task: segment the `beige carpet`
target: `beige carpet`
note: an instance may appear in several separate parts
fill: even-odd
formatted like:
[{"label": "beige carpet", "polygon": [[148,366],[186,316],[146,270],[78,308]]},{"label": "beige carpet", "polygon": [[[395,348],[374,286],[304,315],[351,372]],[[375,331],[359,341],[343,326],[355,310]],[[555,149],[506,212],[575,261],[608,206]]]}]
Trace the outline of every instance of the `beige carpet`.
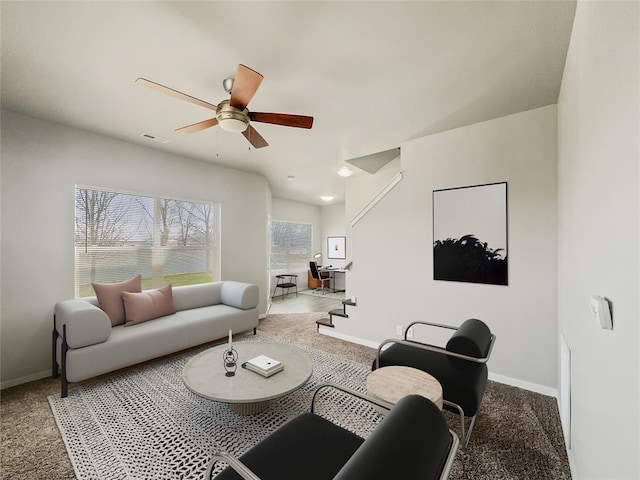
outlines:
[{"label": "beige carpet", "polygon": [[[490,381],[469,448],[459,453],[450,479],[570,479],[569,469],[555,399]],[[59,391],[59,381],[46,379],[2,391],[0,416],[1,440],[1,479],[73,479],[74,474],[46,397]],[[375,353],[373,349],[317,334],[314,321],[326,315],[321,313],[275,314],[260,322],[259,330],[295,342],[343,356],[357,362],[369,365]],[[451,425],[457,428],[455,421],[447,414]]]}]

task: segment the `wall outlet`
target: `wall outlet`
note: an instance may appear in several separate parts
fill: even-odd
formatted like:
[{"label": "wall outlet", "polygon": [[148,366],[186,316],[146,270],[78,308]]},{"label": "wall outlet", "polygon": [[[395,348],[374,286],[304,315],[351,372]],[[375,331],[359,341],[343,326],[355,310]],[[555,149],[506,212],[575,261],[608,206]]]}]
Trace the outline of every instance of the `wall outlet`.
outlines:
[{"label": "wall outlet", "polygon": [[407,338],[409,339],[413,339],[413,327],[410,327],[407,331]]},{"label": "wall outlet", "polygon": [[396,335],[402,336],[403,334],[403,326],[401,325],[396,325]]}]

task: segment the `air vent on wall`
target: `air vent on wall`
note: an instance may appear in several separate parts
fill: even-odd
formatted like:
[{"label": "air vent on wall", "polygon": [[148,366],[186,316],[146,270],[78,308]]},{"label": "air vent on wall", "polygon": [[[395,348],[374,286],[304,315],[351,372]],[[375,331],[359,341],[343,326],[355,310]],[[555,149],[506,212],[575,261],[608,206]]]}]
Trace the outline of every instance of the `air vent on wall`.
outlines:
[{"label": "air vent on wall", "polygon": [[165,143],[165,144],[169,142],[169,140],[147,133],[142,133],[141,136],[145,138],[153,140],[161,143]]}]

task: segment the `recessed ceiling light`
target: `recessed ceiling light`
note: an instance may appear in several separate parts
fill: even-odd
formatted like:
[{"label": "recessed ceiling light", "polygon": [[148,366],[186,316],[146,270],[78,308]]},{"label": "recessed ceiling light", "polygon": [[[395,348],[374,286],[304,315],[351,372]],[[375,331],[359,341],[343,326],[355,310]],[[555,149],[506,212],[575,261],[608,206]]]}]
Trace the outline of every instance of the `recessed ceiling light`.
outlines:
[{"label": "recessed ceiling light", "polygon": [[331,195],[324,195],[320,197],[323,201],[328,202],[334,199],[335,197]]},{"label": "recessed ceiling light", "polygon": [[354,172],[347,167],[345,166],[340,169],[337,171],[338,175],[339,175],[343,177],[348,177],[352,175],[353,173]]},{"label": "recessed ceiling light", "polygon": [[287,178],[288,181],[293,181],[295,177],[292,175],[288,175]]}]

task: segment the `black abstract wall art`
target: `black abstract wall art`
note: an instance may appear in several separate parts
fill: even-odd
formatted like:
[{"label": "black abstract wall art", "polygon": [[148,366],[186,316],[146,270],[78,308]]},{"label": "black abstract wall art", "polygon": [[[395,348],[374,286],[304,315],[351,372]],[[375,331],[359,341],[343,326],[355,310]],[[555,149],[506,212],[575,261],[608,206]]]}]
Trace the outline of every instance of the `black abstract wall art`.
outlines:
[{"label": "black abstract wall art", "polygon": [[507,224],[507,182],[445,189],[433,191],[433,246],[434,280],[465,282],[501,285],[508,285]]}]

